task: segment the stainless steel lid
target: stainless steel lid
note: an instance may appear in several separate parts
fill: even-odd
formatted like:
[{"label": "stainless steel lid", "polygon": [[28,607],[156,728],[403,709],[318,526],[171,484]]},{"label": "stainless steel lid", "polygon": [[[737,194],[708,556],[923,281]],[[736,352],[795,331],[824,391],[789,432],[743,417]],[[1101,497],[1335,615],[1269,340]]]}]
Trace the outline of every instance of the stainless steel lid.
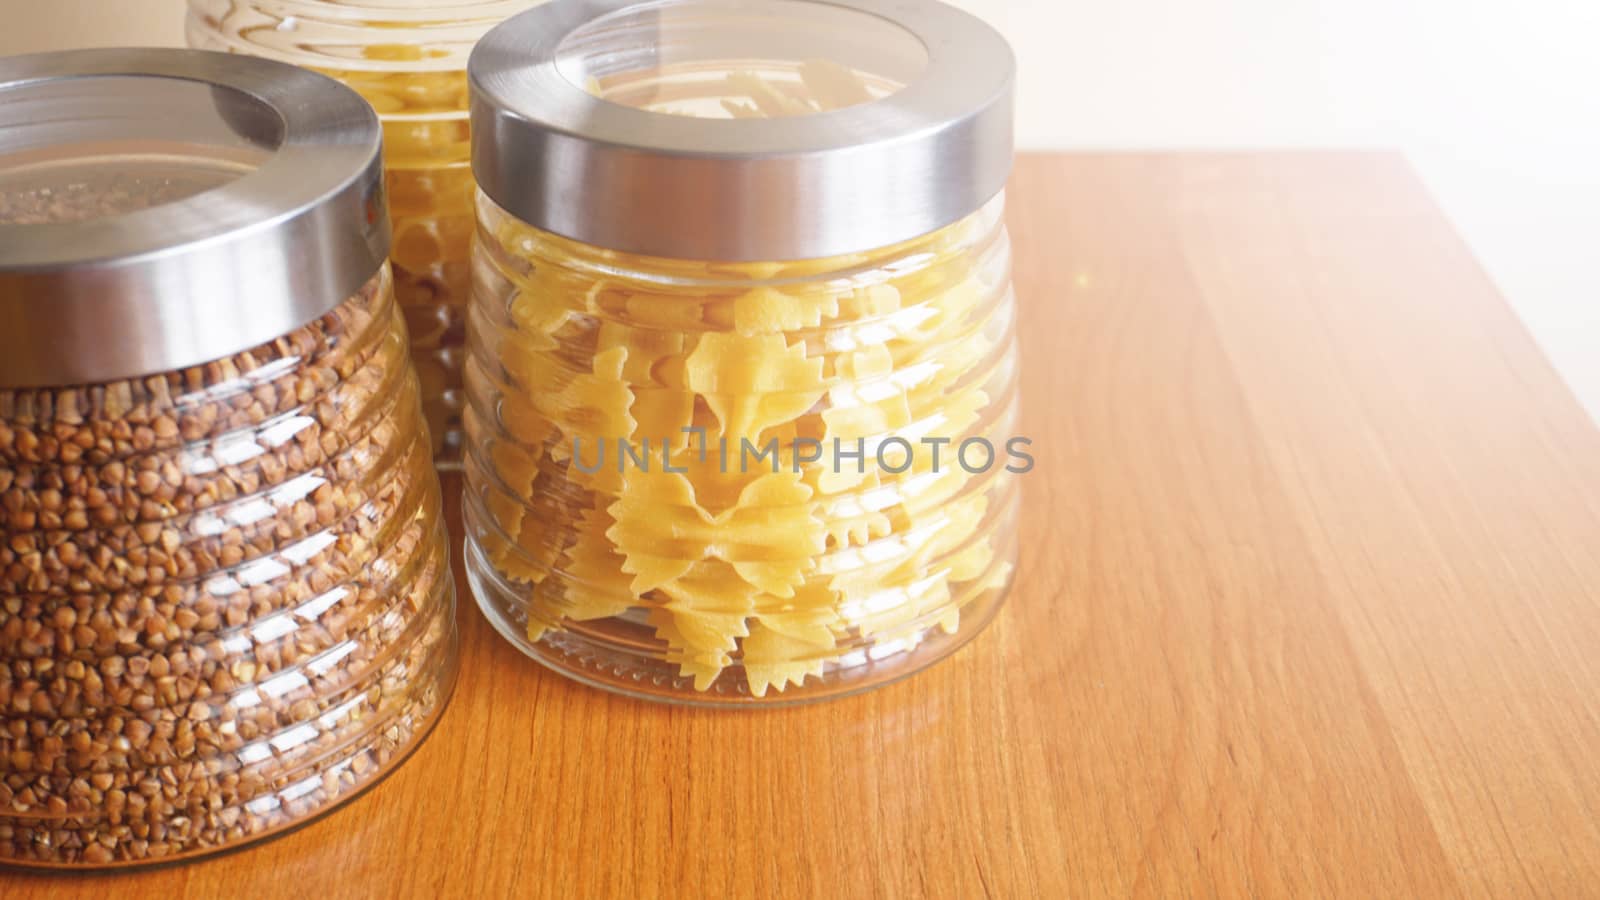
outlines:
[{"label": "stainless steel lid", "polygon": [[358,94],[330,79],[285,64],[241,56],[179,50],[94,50],[0,59],[0,387],[31,387],[99,382],[182,368],[226,356],[284,335],[338,306],[372,278],[388,255],[389,231],[382,190],[381,133],[377,117]]},{"label": "stainless steel lid", "polygon": [[873,249],[926,234],[969,215],[1002,190],[1012,166],[1014,57],[1004,39],[982,21],[935,0],[557,0],[519,15],[487,34],[470,62],[475,172],[483,192],[517,218],[547,231],[606,248],[676,258],[736,261],[818,258]]}]

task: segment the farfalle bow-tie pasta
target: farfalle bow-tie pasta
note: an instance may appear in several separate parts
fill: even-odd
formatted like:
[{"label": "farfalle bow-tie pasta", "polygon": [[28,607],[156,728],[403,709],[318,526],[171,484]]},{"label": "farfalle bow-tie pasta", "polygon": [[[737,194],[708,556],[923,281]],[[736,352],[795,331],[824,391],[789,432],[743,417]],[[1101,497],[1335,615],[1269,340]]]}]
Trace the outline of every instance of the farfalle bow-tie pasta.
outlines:
[{"label": "farfalle bow-tie pasta", "polygon": [[[531,655],[577,678],[638,694],[720,700],[826,696],[876,684],[940,657],[984,627],[1006,592],[1016,548],[1016,354],[1009,248],[1000,195],[958,222],[909,241],[849,256],[776,262],[710,262],[624,254],[534,228],[480,192],[467,390],[469,570],[489,619]],[[894,94],[902,84],[827,60],[674,64],[591,77],[586,90],[600,99],[675,117],[789,120],[867,104]]]},{"label": "farfalle bow-tie pasta", "polygon": [[929,634],[957,635],[965,613],[1002,592],[1010,572],[1015,477],[1004,458],[987,458],[983,445],[1003,451],[1015,425],[1013,315],[1000,201],[945,231],[873,254],[799,263],[712,264],[633,257],[580,244],[525,226],[480,197],[485,225],[466,418],[475,490],[469,498],[475,534],[498,579],[495,594],[512,597],[530,642],[568,634],[668,662],[703,692],[728,673],[758,698],[817,676],[913,651]]}]

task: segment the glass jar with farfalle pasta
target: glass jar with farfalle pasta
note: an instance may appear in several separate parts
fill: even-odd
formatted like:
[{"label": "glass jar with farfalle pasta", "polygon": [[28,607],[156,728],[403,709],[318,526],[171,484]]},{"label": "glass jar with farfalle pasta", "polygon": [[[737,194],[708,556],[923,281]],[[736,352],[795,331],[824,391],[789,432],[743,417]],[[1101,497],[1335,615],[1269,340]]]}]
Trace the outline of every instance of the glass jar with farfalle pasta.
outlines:
[{"label": "glass jar with farfalle pasta", "polygon": [[503,635],[542,663],[582,682],[647,698],[715,705],[793,703],[861,690],[915,671],[953,652],[990,622],[1008,590],[1017,549],[1019,477],[1031,464],[1017,426],[1016,314],[1002,191],[1009,170],[1012,55],[996,33],[938,2],[685,0],[648,4],[614,1],[534,10],[491,32],[472,60],[480,225],[466,379],[468,573],[480,606]]},{"label": "glass jar with farfalle pasta", "polygon": [[449,470],[459,465],[466,302],[470,288],[470,243],[474,227],[466,65],[470,49],[488,29],[540,0],[189,0],[187,39],[192,47],[267,57],[322,71],[355,89],[377,110],[383,123],[387,188],[394,233],[392,255],[397,297],[406,318],[437,462]]},{"label": "glass jar with farfalle pasta", "polygon": [[186,50],[83,51],[0,60],[0,360],[0,864],[55,869],[124,867],[192,858],[279,834],[349,800],[396,768],[439,721],[457,666],[454,597],[438,482],[389,268],[376,117],[356,94],[332,80],[281,63]]}]

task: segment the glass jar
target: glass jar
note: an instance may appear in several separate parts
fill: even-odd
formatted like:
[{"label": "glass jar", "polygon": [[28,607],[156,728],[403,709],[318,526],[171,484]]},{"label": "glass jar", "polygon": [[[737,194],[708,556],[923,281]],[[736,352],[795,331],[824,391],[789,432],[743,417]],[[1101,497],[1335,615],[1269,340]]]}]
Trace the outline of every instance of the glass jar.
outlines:
[{"label": "glass jar", "polygon": [[709,705],[790,703],[866,689],[915,671],[953,652],[991,621],[1008,589],[1017,549],[1018,475],[1032,465],[1017,425],[1015,313],[1002,190],[1010,168],[1012,55],[999,35],[967,15],[929,0],[599,2],[539,7],[490,32],[471,61],[480,223],[466,380],[468,574],[479,605],[505,637],[540,662],[579,681],[636,696]]},{"label": "glass jar", "polygon": [[392,256],[397,296],[408,323],[436,458],[442,468],[458,468],[460,452],[461,377],[465,340],[465,309],[470,287],[470,244],[474,226],[466,69],[469,50],[489,28],[541,0],[190,0],[186,34],[191,47],[263,56],[319,70],[353,87],[374,106],[383,122],[387,187],[394,232]]},{"label": "glass jar", "polygon": [[453,580],[418,392],[388,267],[377,119],[358,96],[329,79],[277,63],[190,51],[83,51],[0,61],[0,322],[0,503],[0,863],[43,868],[111,867],[170,861],[239,846],[301,823],[349,799],[396,767],[432,728],[449,697],[456,667]]}]

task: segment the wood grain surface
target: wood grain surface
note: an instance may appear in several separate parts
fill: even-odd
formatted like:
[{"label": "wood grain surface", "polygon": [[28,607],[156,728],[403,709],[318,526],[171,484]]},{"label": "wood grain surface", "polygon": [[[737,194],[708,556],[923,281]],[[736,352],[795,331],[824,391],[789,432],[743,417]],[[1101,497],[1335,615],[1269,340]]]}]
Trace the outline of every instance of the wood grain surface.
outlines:
[{"label": "wood grain surface", "polygon": [[1026,428],[1039,463],[1026,486],[1023,562],[1009,608],[978,642],[923,675],[867,695],[809,707],[754,713],[667,708],[613,697],[551,676],[496,638],[462,588],[464,673],[441,727],[399,773],[335,815],[257,848],[190,865],[113,878],[0,874],[6,900],[42,897],[1003,897],[1121,895],[1417,897],[1596,894],[1600,880],[1600,437],[1401,159],[1390,154],[1288,154],[1035,156],[1021,161],[1010,199],[1024,327]]}]

